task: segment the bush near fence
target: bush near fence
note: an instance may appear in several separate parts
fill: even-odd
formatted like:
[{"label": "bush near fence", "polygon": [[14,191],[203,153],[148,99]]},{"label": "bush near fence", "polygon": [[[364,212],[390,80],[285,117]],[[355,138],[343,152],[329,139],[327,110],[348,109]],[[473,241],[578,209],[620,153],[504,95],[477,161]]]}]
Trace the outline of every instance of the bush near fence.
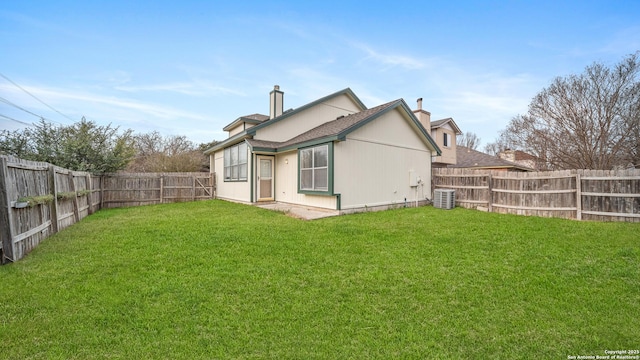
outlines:
[{"label": "bush near fence", "polygon": [[208,199],[214,198],[214,175],[209,173],[171,173],[107,174],[100,176],[61,168],[48,163],[23,160],[9,156],[0,156],[0,259],[2,264],[20,259],[49,236],[77,222],[98,209]]},{"label": "bush near fence", "polygon": [[474,208],[493,212],[584,220],[640,222],[640,169],[622,170],[574,170],[539,172],[515,172],[460,169],[444,169],[433,169],[433,188],[452,189],[456,190],[456,205],[468,208]]}]

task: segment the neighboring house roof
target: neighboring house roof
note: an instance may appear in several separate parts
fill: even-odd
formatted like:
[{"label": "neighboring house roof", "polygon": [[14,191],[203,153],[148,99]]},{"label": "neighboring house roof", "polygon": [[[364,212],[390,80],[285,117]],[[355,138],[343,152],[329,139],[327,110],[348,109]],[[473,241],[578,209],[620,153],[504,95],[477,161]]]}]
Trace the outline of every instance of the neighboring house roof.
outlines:
[{"label": "neighboring house roof", "polygon": [[515,153],[515,159],[518,160],[532,160],[536,161],[540,159],[539,158],[535,156],[524,152],[519,150],[516,150]]},{"label": "neighboring house roof", "polygon": [[[316,100],[300,107],[295,109],[291,109],[286,111],[281,115],[272,119],[264,121],[231,137],[220,142],[203,152],[207,155],[241,140],[247,137],[255,135],[256,131],[286,118],[338,96],[345,95],[349,96],[358,106],[362,110],[368,109],[349,87]],[[257,116],[261,114],[253,114]],[[225,129],[229,128],[230,124]]]},{"label": "neighboring house roof", "polygon": [[430,125],[432,130],[433,129],[438,128],[444,126],[445,124],[449,124],[456,134],[462,134],[461,130],[459,128],[455,122],[452,118],[447,118],[443,119],[434,121],[431,121]]},{"label": "neighboring house roof", "polygon": [[234,121],[223,128],[223,131],[229,131],[236,127],[239,124],[245,122],[243,123],[257,124],[261,123],[267,120],[269,120],[269,116],[261,114],[257,114],[245,115],[247,116],[242,116]]},{"label": "neighboring house roof", "polygon": [[[275,142],[252,139],[246,140],[254,150],[269,151],[283,151],[304,146],[310,146],[319,143],[337,140],[344,140],[346,135],[387,112],[399,106],[404,107],[410,115],[412,113],[406,104],[401,98],[382,105],[327,122],[284,142]],[[440,154],[440,150],[431,137],[427,135],[426,129],[411,115],[414,122],[437,153]]]},{"label": "neighboring house roof", "polygon": [[545,162],[541,159],[535,156],[520,150],[512,150],[508,149],[499,153],[498,157],[505,160],[514,162],[526,167],[530,167],[535,169],[539,169],[543,166]]},{"label": "neighboring house roof", "polygon": [[533,171],[533,169],[516,163],[501,159],[498,157],[483,153],[464,146],[457,146],[456,152],[457,162],[455,165],[449,165],[448,168],[459,168],[482,169],[510,169],[524,171]]}]

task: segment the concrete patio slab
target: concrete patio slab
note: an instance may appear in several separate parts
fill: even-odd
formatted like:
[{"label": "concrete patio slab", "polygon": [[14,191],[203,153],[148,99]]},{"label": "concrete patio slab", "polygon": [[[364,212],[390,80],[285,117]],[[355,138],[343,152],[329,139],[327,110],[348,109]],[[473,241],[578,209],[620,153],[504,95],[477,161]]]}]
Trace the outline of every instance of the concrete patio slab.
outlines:
[{"label": "concrete patio slab", "polygon": [[270,210],[283,212],[290,216],[301,219],[308,220],[313,220],[328,217],[340,215],[339,211],[335,210],[331,210],[284,203],[277,203],[273,203],[257,204],[258,207]]}]

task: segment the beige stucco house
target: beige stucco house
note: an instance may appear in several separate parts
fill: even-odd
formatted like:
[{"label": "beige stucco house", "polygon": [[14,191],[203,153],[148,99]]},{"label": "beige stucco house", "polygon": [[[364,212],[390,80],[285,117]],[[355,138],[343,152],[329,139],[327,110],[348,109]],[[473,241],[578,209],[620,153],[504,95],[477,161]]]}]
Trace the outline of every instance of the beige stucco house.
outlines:
[{"label": "beige stucco house", "polygon": [[211,172],[215,173],[217,183],[216,194],[218,198],[245,203],[278,202],[335,210],[345,213],[373,209],[383,209],[391,206],[424,204],[431,196],[431,156],[440,156],[440,149],[402,98],[368,109],[350,88],[344,89],[294,109],[283,111],[284,94],[276,85],[270,95],[270,116],[257,114],[239,117],[223,129],[229,133],[228,138],[204,152],[210,156]]},{"label": "beige stucco house", "polygon": [[454,118],[447,118],[435,121],[431,121],[431,113],[422,108],[422,98],[417,99],[417,109],[413,111],[416,116],[425,129],[429,129],[432,138],[441,151],[441,153],[432,159],[432,167],[446,167],[450,165],[455,165],[457,161],[457,153],[456,136],[463,134],[453,119]]}]

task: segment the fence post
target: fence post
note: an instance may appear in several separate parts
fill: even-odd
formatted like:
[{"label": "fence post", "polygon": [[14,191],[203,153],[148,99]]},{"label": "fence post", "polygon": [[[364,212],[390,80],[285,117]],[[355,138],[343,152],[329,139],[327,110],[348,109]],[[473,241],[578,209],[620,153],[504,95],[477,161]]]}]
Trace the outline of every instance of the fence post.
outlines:
[{"label": "fence post", "polygon": [[58,202],[56,180],[56,173],[54,165],[49,165],[48,174],[48,181],[50,190],[53,195],[53,200],[50,204],[51,222],[51,229],[53,234],[58,232]]},{"label": "fence post", "polygon": [[79,214],[79,210],[78,197],[76,191],[75,183],[74,179],[74,175],[72,171],[69,171],[68,178],[70,188],[71,192],[74,192],[75,194],[73,198],[73,202],[74,208],[73,212],[74,216],[74,223],[77,223],[80,219]]},{"label": "fence post", "polygon": [[160,202],[161,204],[164,203],[164,180],[164,176],[162,175],[160,175]]},{"label": "fence post", "polygon": [[491,173],[490,171],[488,176],[487,174],[487,185],[489,188],[489,204],[487,207],[489,212],[493,212],[493,176],[492,178]]},{"label": "fence post", "polygon": [[216,193],[215,195],[216,189],[216,185],[215,181],[216,177],[215,178],[215,173],[210,173],[210,178],[211,190],[210,195],[211,193],[211,198],[214,199],[216,198]]},{"label": "fence post", "polygon": [[4,157],[0,157],[0,221],[3,225],[0,228],[0,263],[4,264],[13,261],[13,246],[11,226],[11,217],[10,210],[11,212],[8,190],[8,176],[7,159]]},{"label": "fence post", "polygon": [[93,212],[93,206],[92,197],[93,199],[92,192],[92,178],[91,174],[87,174],[85,177],[86,181],[85,179],[86,188],[85,190],[88,208],[88,213],[90,216]]},{"label": "fence post", "polygon": [[105,181],[105,175],[101,175],[100,178],[99,201],[100,205],[100,209],[104,209],[104,201]]},{"label": "fence post", "polygon": [[578,172],[578,174],[576,174],[576,219],[578,220],[582,220],[582,215],[581,186],[581,176]]}]

